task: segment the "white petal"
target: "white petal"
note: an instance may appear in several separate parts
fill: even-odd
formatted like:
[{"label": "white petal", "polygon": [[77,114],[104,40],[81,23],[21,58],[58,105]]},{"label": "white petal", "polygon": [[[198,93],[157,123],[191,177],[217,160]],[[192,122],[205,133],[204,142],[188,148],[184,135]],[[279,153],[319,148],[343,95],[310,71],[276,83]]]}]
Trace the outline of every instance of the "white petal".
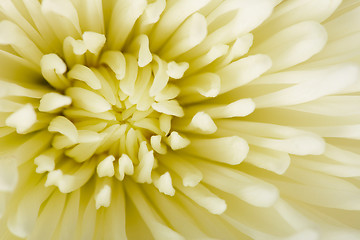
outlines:
[{"label": "white petal", "polygon": [[259,148],[251,145],[251,149],[248,154],[245,160],[245,162],[249,163],[257,167],[266,169],[267,170],[274,172],[278,174],[282,174],[287,170],[290,165],[290,158],[289,154],[283,152],[272,150],[273,149]]},{"label": "white petal", "polygon": [[15,112],[10,115],[6,120],[6,122],[5,122],[7,126],[16,128],[17,133],[22,134],[24,133],[32,127],[37,121],[37,116],[33,107],[30,103],[25,105],[21,108]]},{"label": "white petal", "polygon": [[63,111],[65,116],[69,118],[76,118],[80,117],[80,118],[84,117],[88,117],[97,119],[108,120],[116,120],[116,116],[111,112],[95,113],[94,113],[84,110],[76,108],[68,108],[70,109],[66,109]]},{"label": "white petal", "polygon": [[69,86],[70,84],[69,80],[67,80],[64,76],[65,72],[67,71],[67,67],[65,63],[58,55],[54,54],[47,54],[42,57],[40,63],[41,70],[42,74],[47,81],[54,87],[59,89],[63,89]]},{"label": "white petal", "polygon": [[163,90],[157,94],[154,99],[156,100],[154,101],[160,102],[173,99],[177,97],[180,93],[181,92],[180,88],[174,85],[175,84],[168,83],[165,88],[161,89]]},{"label": "white petal", "polygon": [[40,98],[45,94],[49,92],[48,89],[45,89],[38,86],[32,86],[22,87],[21,85],[13,83],[6,81],[1,81],[0,79],[0,96],[2,97],[13,96],[17,96],[35,98]]},{"label": "white petal", "polygon": [[[27,239],[32,240],[48,239],[52,237],[56,229],[61,218],[66,199],[66,195],[59,192],[55,192],[54,194],[50,196],[46,204],[42,209],[41,212],[37,218],[34,228],[30,234]],[[46,228],[42,227],[46,224]]]},{"label": "white petal", "polygon": [[355,165],[346,165],[332,162],[327,159],[320,158],[308,159],[296,157],[294,157],[296,156],[292,157],[292,163],[294,166],[298,166],[302,168],[311,170],[323,173],[334,176],[341,177],[349,178],[350,177],[360,177],[360,167]]},{"label": "white petal", "polygon": [[178,203],[179,201],[174,199],[174,201],[169,201],[166,196],[157,192],[153,190],[154,189],[149,187],[147,188],[145,187],[146,194],[151,200],[154,205],[169,223],[173,228],[175,230],[179,232],[186,238],[209,239],[209,237],[204,233],[190,213],[190,211],[188,211],[182,206]]},{"label": "white petal", "polygon": [[182,78],[185,72],[189,67],[189,64],[186,62],[182,62],[178,63],[174,61],[173,61],[169,63],[168,62],[167,70],[168,71],[166,71],[170,78],[178,79]]},{"label": "white petal", "polygon": [[203,134],[211,134],[217,131],[217,127],[213,120],[207,113],[203,112],[198,112],[190,119],[191,118],[185,119],[176,119],[173,124],[174,128],[182,131]]},{"label": "white petal", "polygon": [[[181,24],[184,20],[197,11],[209,3],[209,0],[199,0],[195,1],[189,0],[184,0],[186,1],[174,2],[170,7],[166,8],[156,26],[153,30],[150,37],[151,48],[153,52],[156,52]],[[174,16],[178,16],[175,19]]]},{"label": "white petal", "polygon": [[331,15],[339,6],[342,0],[294,0],[290,1],[284,1],[275,8],[271,16],[267,21],[254,31],[254,33],[260,41],[264,39],[267,39],[280,30],[292,25],[303,21],[312,20],[321,23]]},{"label": "white petal", "polygon": [[178,150],[186,147],[190,144],[190,140],[189,139],[185,137],[180,135],[178,132],[174,131],[168,136],[167,141],[171,148],[171,149],[176,150]]},{"label": "white petal", "polygon": [[283,77],[290,81],[296,79],[303,79],[298,84],[282,90],[257,97],[253,99],[257,108],[294,105],[311,101],[327,95],[334,94],[355,83],[359,76],[359,66],[352,64],[341,64],[318,70],[314,70],[299,72],[285,72]]},{"label": "white petal", "polygon": [[134,168],[133,163],[127,154],[122,154],[118,161],[119,166],[118,169],[119,175],[116,175],[119,180],[121,181],[124,179],[125,175],[125,174],[130,175],[132,175],[134,172]]},{"label": "white petal", "polygon": [[47,149],[53,136],[54,135],[50,133],[46,130],[42,130],[34,133],[30,135],[30,139],[29,137],[24,143],[18,145],[16,151],[14,152],[18,165],[19,166],[24,163],[35,158],[37,156],[43,151]]},{"label": "white petal", "polygon": [[217,188],[222,191],[229,193],[236,196],[246,202],[252,205],[259,207],[269,207],[273,205],[279,198],[279,193],[278,189],[274,186],[268,183],[242,172],[234,170],[230,168],[220,166],[202,161],[196,161],[196,165],[203,171],[203,182],[213,186]]},{"label": "white petal", "polygon": [[124,78],[125,77],[126,67],[126,61],[124,55],[119,51],[105,51],[101,56],[100,63],[107,64],[116,75],[116,78],[120,80]]},{"label": "white petal", "polygon": [[65,155],[66,155],[72,158],[76,161],[80,163],[85,161],[91,158],[94,154],[101,143],[101,141],[97,141],[95,142],[81,143],[72,148],[69,149],[65,151]]},{"label": "white petal", "polygon": [[207,33],[207,25],[205,17],[199,13],[195,13],[187,19],[176,31],[161,49],[159,54],[162,58],[167,59],[174,59],[181,54],[186,52],[200,43],[206,37]]},{"label": "white petal", "polygon": [[343,163],[347,165],[360,165],[360,163],[358,160],[360,156],[360,154],[350,151],[344,149],[340,147],[337,147],[333,145],[329,144],[326,145],[326,151],[325,149],[324,155],[329,158],[336,161],[337,162]]},{"label": "white petal", "polygon": [[319,155],[324,152],[325,144],[323,139],[313,134],[295,136],[284,140],[270,139],[258,137],[246,136],[241,134],[249,143],[258,146],[268,148],[275,150],[287,152],[291,154],[300,155]]},{"label": "white petal", "polygon": [[17,184],[18,180],[18,176],[17,163],[15,158],[7,155],[1,157],[0,162],[0,191],[7,191],[12,192],[15,188]]},{"label": "white petal", "polygon": [[110,206],[111,198],[111,186],[104,184],[95,196],[96,208],[97,209],[99,209],[101,207],[108,207]]},{"label": "white petal", "polygon": [[152,205],[136,183],[130,181],[125,184],[127,194],[139,212],[141,217],[149,228],[152,234],[155,239],[167,239],[182,240],[186,240],[182,236],[170,228],[168,226],[162,219],[155,210]]},{"label": "white petal", "polygon": [[156,23],[160,18],[160,16],[164,10],[166,6],[166,0],[157,0],[153,2],[148,4],[144,12],[141,17],[140,21],[138,22],[144,24],[144,27],[148,25]]},{"label": "white petal", "polygon": [[153,180],[154,186],[159,189],[160,192],[170,196],[174,196],[175,192],[175,190],[172,185],[172,180],[169,172],[167,172],[160,176],[157,176],[154,172]]},{"label": "white petal", "polygon": [[60,233],[60,239],[70,239],[74,237],[75,235],[78,217],[79,213],[80,195],[80,190],[79,190],[69,194],[69,195],[66,206],[65,205],[63,216],[60,224],[61,228]]},{"label": "white petal", "polygon": [[[139,17],[144,11],[147,4],[147,0],[127,0],[123,1],[117,1],[112,10],[111,18],[109,22],[107,39],[109,40],[108,44],[111,49],[121,50],[125,43],[136,21]],[[120,32],[119,29],[123,29]]]},{"label": "white petal", "polygon": [[94,235],[96,228],[96,218],[97,212],[95,207],[94,209],[95,202],[94,198],[90,198],[90,200],[85,201],[83,214],[79,216],[79,219],[86,219],[86,221],[82,221],[75,225],[79,225],[79,228],[76,229],[77,231],[76,235],[78,236],[79,232],[81,233],[80,236],[83,239],[92,239]]},{"label": "white petal", "polygon": [[251,47],[253,43],[253,34],[249,33],[245,35],[237,38],[227,53],[223,58],[219,59],[219,67],[223,67],[238,59],[247,53]]},{"label": "white petal", "polygon": [[77,11],[81,13],[79,17],[80,19],[80,24],[82,28],[83,31],[90,31],[97,32],[103,34],[105,30],[104,21],[103,8],[103,4],[101,0],[93,0],[89,1],[85,0],[80,0],[79,3]]},{"label": "white petal", "polygon": [[[181,79],[177,84],[181,89],[180,96],[182,102],[193,102],[197,100],[202,100],[206,97],[215,97],[219,94],[221,87],[221,80],[219,75],[209,72],[193,75],[189,77]],[[202,96],[193,96],[197,93]]]},{"label": "white petal", "polygon": [[248,1],[240,0],[238,1],[224,1],[207,16],[207,20],[211,23],[208,27],[209,31],[207,38],[200,44],[192,50],[185,54],[184,58],[189,58],[192,56],[198,56],[208,51],[212,47],[218,44],[227,44],[248,33],[261,24],[264,20],[270,16],[273,9],[276,4],[274,1],[262,0],[256,0]]},{"label": "white petal", "polygon": [[62,151],[60,151],[54,148],[51,148],[46,151],[42,153],[34,159],[34,163],[39,167],[36,168],[36,172],[39,173],[43,173],[47,171],[53,171],[55,168],[55,162],[62,153]]},{"label": "white petal", "polygon": [[[350,210],[358,210],[360,206],[359,202],[357,201],[360,191],[357,186],[343,179],[305,169],[293,167],[291,166],[286,173],[284,174],[295,182],[286,181],[288,182],[277,181],[274,183],[284,195],[295,197],[298,200],[306,202],[318,206],[327,207]],[[302,194],[297,194],[301,191]]]},{"label": "white petal", "polygon": [[125,219],[126,214],[125,207],[125,195],[124,190],[122,184],[114,184],[112,191],[112,202],[113,202],[105,212],[104,221],[104,239],[121,240],[126,239],[127,235],[125,227],[127,223]]},{"label": "white petal", "polygon": [[153,103],[152,106],[155,111],[162,113],[179,117],[181,117],[185,114],[184,113],[182,108],[176,100],[171,100],[169,101],[165,101],[157,103]]},{"label": "white petal", "polygon": [[232,63],[217,71],[217,73],[221,79],[221,89],[220,93],[224,93],[244,85],[257,78],[262,74],[268,70],[269,70],[272,64],[272,61],[267,55],[259,54],[258,55],[248,56],[250,57],[243,58]]},{"label": "white petal", "polygon": [[120,89],[129,96],[132,96],[134,93],[135,86],[135,82],[137,78],[138,72],[138,66],[136,58],[132,55],[128,54],[124,54],[126,65],[124,80],[123,78],[121,82],[120,80]]},{"label": "white petal", "polygon": [[316,22],[310,21],[305,21],[289,27],[275,34],[258,46],[253,49],[250,53],[265,53],[270,56],[273,62],[271,70],[273,72],[288,68],[305,61],[323,49],[327,41],[327,35],[326,31],[322,25]]},{"label": "white petal", "polygon": [[293,109],[297,111],[309,112],[310,113],[321,114],[327,116],[351,116],[360,115],[360,107],[359,109],[360,96],[346,96],[340,95],[342,96],[326,96],[310,102],[296,105],[287,107],[289,109]]},{"label": "white petal", "polygon": [[165,61],[164,61],[159,57],[156,55],[154,55],[154,59],[156,63],[156,64],[153,69],[154,74],[154,78],[153,83],[150,89],[149,94],[150,96],[154,96],[161,92],[165,87],[167,85],[169,78],[167,71],[168,66]]},{"label": "white petal", "polygon": [[133,40],[128,50],[136,55],[137,55],[138,63],[139,67],[143,67],[150,63],[152,60],[152,55],[149,48],[149,40],[147,36],[148,35],[140,35]]},{"label": "white petal", "polygon": [[[82,36],[83,38],[84,43],[89,52],[94,53],[92,54],[98,55],[105,44],[106,40],[106,39],[105,35],[94,32],[84,32]],[[86,5],[88,5],[87,3]]]},{"label": "white petal", "polygon": [[255,109],[255,103],[249,98],[245,98],[247,99],[241,99],[231,103],[222,105],[214,104],[203,104],[193,105],[186,108],[185,111],[186,114],[202,110],[214,119],[224,118],[243,117],[248,115],[252,113]]},{"label": "white petal", "polygon": [[182,192],[188,197],[201,206],[208,210],[210,213],[218,215],[222,214],[226,209],[227,207],[226,202],[207,189],[205,186],[200,183],[194,187],[184,187],[179,180],[175,176],[174,178],[174,184],[177,189]]},{"label": "white petal", "polygon": [[52,171],[48,173],[47,178],[45,185],[47,187],[52,185],[57,186],[62,193],[69,193],[74,191],[80,188],[81,187],[88,181],[95,171],[96,163],[95,161],[86,161],[88,162],[82,164],[81,167],[74,172],[69,175],[65,173],[64,175],[61,169]]},{"label": "white petal", "polygon": [[26,35],[26,34],[19,26],[12,22],[7,20],[0,21],[0,44],[10,45],[23,57],[28,60],[37,65],[40,61],[43,55],[43,54],[37,47]]},{"label": "white petal", "polygon": [[161,156],[158,157],[161,162],[161,164],[163,164],[173,171],[182,178],[182,182],[183,186],[188,187],[193,187],[197,185],[202,179],[202,172],[191,163],[187,160],[186,162],[187,156],[181,157],[178,154],[170,152],[168,154]]},{"label": "white petal", "polygon": [[161,154],[166,154],[167,150],[166,146],[161,142],[162,138],[161,135],[153,135],[152,137],[151,135],[150,141],[152,148],[157,152]]},{"label": "white petal", "polygon": [[41,5],[41,9],[47,20],[51,24],[49,24],[53,29],[53,30],[61,42],[68,36],[71,36],[75,38],[79,38],[81,34],[81,29],[77,12],[73,4],[70,0],[44,0]]},{"label": "white petal", "polygon": [[137,182],[142,183],[152,183],[151,174],[154,164],[155,161],[153,151],[148,151],[143,157],[139,159],[140,163],[139,164],[135,169],[134,174],[134,178],[135,178]]},{"label": "white petal", "polygon": [[62,95],[58,93],[54,92],[46,94],[40,99],[39,111],[46,112],[51,112],[59,109],[60,108],[65,107],[71,104],[72,103],[72,99],[70,97]]},{"label": "white petal", "polygon": [[225,163],[232,165],[236,165],[241,163],[245,158],[249,150],[249,146],[245,140],[241,138],[236,136],[231,136],[233,137],[228,137],[208,139],[197,139],[191,138],[191,144],[184,150],[189,154],[205,158],[213,161]]},{"label": "white petal", "polygon": [[165,114],[161,114],[159,118],[159,122],[160,128],[165,134],[166,135],[168,134],[171,128],[171,124],[172,116]]},{"label": "white petal", "polygon": [[[219,59],[219,61],[223,59],[220,57],[222,57],[228,53],[229,47],[229,46],[224,44],[220,44],[212,47],[207,53],[189,61],[189,68],[186,72],[185,75],[189,75],[192,73],[196,72],[205,67],[215,61]],[[221,66],[227,65],[232,59],[229,62]]]},{"label": "white petal", "polygon": [[86,89],[77,87],[71,87],[66,90],[66,95],[72,98],[72,101],[74,105],[75,106],[94,113],[98,113],[105,112],[111,109],[112,107],[109,102],[104,99],[103,97],[98,94]]},{"label": "white petal", "polygon": [[96,90],[101,88],[101,84],[100,80],[99,80],[91,69],[83,65],[76,64],[68,73],[68,76],[69,78],[79,80],[84,82],[93,89],[95,89]]},{"label": "white petal", "polygon": [[110,177],[114,176],[115,173],[114,166],[113,162],[115,161],[115,157],[111,155],[105,158],[98,164],[97,169],[97,173],[99,177]]},{"label": "white petal", "polygon": [[41,204],[47,199],[54,189],[52,188],[44,188],[43,183],[45,181],[41,181],[37,186],[31,188],[28,192],[24,194],[22,198],[18,204],[17,209],[11,215],[8,220],[7,225],[10,231],[15,235],[22,238],[26,237],[31,233],[35,226]]},{"label": "white petal", "polygon": [[[359,16],[360,10],[359,6],[354,6],[349,8],[349,10],[340,15],[326,23],[325,25],[326,29],[329,33],[329,38],[331,41],[334,40],[339,39],[343,37],[348,36],[359,31]],[[348,27],[344,28],[343,25],[348,25]],[[348,24],[349,22],[354,23],[352,24]]]},{"label": "white petal", "polygon": [[66,118],[62,116],[56,116],[50,123],[48,129],[51,132],[58,132],[64,135],[69,138],[73,143],[77,142],[78,138],[78,132],[75,126],[71,121]]},{"label": "white petal", "polygon": [[214,133],[217,129],[216,125],[212,119],[209,115],[203,112],[197,112],[199,113],[195,114],[191,121],[189,125],[189,129],[192,129],[201,133],[210,134]]},{"label": "white petal", "polygon": [[320,136],[325,137],[343,138],[360,140],[360,124],[356,124],[352,125],[344,125],[328,126],[324,126],[308,127],[302,129],[308,130],[320,135]]},{"label": "white petal", "polygon": [[34,43],[40,47],[40,50],[45,52],[50,51],[48,44],[46,43],[42,37],[38,32],[27,19],[23,16],[21,11],[17,5],[11,1],[7,0],[3,0],[0,4],[1,11],[7,19],[11,20],[13,22],[20,27],[20,28],[24,30],[24,31]]}]

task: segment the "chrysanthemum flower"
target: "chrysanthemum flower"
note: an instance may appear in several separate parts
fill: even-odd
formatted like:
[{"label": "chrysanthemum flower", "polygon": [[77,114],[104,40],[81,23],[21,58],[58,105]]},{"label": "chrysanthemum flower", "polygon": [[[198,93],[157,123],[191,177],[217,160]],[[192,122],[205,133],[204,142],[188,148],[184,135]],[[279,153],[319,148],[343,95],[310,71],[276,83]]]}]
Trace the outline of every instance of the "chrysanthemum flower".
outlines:
[{"label": "chrysanthemum flower", "polygon": [[67,240],[180,239],[271,240],[359,240],[360,233],[360,0],[269,0],[0,0],[0,216],[0,239]]}]

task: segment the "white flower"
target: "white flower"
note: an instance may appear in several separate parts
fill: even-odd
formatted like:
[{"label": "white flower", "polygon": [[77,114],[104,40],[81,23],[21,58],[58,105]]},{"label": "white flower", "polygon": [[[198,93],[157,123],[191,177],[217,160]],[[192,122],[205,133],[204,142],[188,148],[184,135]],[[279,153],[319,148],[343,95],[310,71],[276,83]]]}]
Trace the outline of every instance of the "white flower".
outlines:
[{"label": "white flower", "polygon": [[157,239],[356,240],[360,238],[360,0],[269,0],[0,0],[0,7],[0,225],[0,239],[34,239],[38,240],[99,239],[113,240],[134,239]]}]

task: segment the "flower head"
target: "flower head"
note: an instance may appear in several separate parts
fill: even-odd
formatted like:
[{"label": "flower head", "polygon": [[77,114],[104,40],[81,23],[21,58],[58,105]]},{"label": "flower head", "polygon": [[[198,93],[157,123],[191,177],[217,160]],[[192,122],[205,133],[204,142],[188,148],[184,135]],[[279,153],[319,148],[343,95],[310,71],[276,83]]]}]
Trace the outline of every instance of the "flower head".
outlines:
[{"label": "flower head", "polygon": [[360,177],[359,133],[360,129],[360,57],[359,31],[360,2],[353,0],[283,0],[1,0],[0,5],[0,63],[0,192],[1,238],[8,239],[203,239],[297,239],[301,240],[330,239],[359,239]]}]

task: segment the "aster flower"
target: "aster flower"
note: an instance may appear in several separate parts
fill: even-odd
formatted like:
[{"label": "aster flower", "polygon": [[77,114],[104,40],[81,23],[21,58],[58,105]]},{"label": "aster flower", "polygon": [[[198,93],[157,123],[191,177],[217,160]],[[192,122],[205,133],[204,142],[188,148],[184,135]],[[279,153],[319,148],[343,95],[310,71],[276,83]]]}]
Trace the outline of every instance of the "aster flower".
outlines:
[{"label": "aster flower", "polygon": [[194,239],[317,240],[360,239],[360,72],[360,1],[354,0],[65,0],[0,0],[0,33],[0,239],[66,240],[71,239]]}]

